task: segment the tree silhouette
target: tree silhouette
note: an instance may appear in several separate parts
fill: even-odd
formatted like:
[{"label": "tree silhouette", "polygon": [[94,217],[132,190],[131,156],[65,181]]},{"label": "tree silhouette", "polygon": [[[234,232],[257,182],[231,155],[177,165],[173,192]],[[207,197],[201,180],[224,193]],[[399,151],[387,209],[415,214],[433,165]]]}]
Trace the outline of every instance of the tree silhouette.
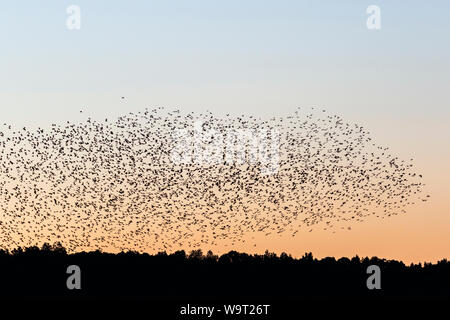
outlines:
[{"label": "tree silhouette", "polygon": [[[445,258],[435,264],[430,263],[406,265],[400,261],[364,257],[340,258],[328,257],[316,260],[310,251],[297,259],[284,252],[280,256],[266,250],[264,254],[250,254],[233,251],[217,256],[210,250],[204,255],[201,249],[193,250],[187,255],[183,249],[172,253],[160,252],[154,255],[129,251],[116,254],[105,253],[100,250],[68,254],[61,243],[48,244],[44,243],[41,247],[33,246],[25,248],[18,247],[10,252],[6,250],[0,250],[0,297],[49,297],[70,298],[74,296],[85,297],[153,297],[160,299],[168,299],[175,296],[188,298],[203,297],[258,297],[278,299],[337,297],[341,299],[345,297],[388,299],[411,297],[423,297],[450,298],[450,264]],[[66,270],[69,265],[78,265],[82,271],[83,282],[82,290],[68,290],[65,285],[67,277]],[[367,267],[374,264],[382,269],[382,289],[373,291],[366,288]]]}]

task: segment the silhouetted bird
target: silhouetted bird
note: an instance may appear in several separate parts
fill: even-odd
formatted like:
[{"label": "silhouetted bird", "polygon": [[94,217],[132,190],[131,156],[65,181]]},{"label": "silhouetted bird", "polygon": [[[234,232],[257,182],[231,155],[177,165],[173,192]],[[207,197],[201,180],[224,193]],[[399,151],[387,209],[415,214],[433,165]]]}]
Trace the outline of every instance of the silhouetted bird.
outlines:
[{"label": "silhouetted bird", "polygon": [[[415,201],[426,200],[422,195],[422,175],[414,173],[412,165],[388,153],[388,148],[375,145],[366,130],[359,125],[347,123],[339,116],[298,110],[291,115],[266,119],[246,115],[217,117],[211,113],[201,114],[167,111],[159,107],[125,115],[114,120],[96,121],[90,118],[80,124],[52,125],[50,129],[12,130],[9,124],[0,134],[0,243],[5,249],[59,241],[70,251],[104,247],[109,250],[164,251],[179,247],[194,248],[221,244],[232,245],[245,241],[250,234],[295,236],[301,226],[311,231],[318,225],[327,230],[338,230],[372,215],[383,219],[401,213]],[[201,136],[194,151],[188,148],[184,151],[193,157],[195,150],[206,150],[217,141],[228,147],[213,165],[203,162],[175,163],[171,155],[178,142],[172,137],[176,129],[188,129],[182,138],[191,142],[195,134],[194,126],[200,121],[204,134],[213,128],[216,133],[214,137]],[[263,159],[251,160],[254,155],[248,152],[249,143],[236,140],[233,135],[240,130],[251,132],[279,132],[277,172],[262,175]],[[243,162],[232,158],[239,154],[246,154]],[[274,155],[261,153],[260,158]]]}]

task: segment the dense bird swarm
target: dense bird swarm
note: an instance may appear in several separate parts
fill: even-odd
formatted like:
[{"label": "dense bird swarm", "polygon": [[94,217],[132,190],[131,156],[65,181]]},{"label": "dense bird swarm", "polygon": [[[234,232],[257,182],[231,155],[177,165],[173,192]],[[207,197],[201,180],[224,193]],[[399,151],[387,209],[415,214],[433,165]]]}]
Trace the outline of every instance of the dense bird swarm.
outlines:
[{"label": "dense bird swarm", "polygon": [[[301,227],[311,231],[320,224],[331,232],[372,215],[383,218],[405,212],[407,206],[427,199],[422,194],[422,176],[414,172],[412,164],[390,154],[387,148],[374,145],[364,127],[347,123],[339,116],[329,115],[323,110],[298,110],[290,116],[262,119],[251,116],[231,117],[217,117],[212,114],[188,114],[159,108],[121,116],[115,120],[94,121],[90,118],[79,124],[52,125],[49,129],[15,129],[5,124],[0,130],[0,242],[4,249],[59,241],[71,251],[90,249],[152,251],[215,245],[219,242],[233,245],[244,240],[248,234],[294,236]],[[170,156],[175,144],[172,133],[181,128],[190,129],[199,120],[205,132],[212,127],[224,137],[233,130],[243,129],[256,131],[265,129],[276,130],[280,133],[278,171],[262,175],[260,162],[235,163],[175,163]],[[212,141],[202,140],[206,146]]]}]

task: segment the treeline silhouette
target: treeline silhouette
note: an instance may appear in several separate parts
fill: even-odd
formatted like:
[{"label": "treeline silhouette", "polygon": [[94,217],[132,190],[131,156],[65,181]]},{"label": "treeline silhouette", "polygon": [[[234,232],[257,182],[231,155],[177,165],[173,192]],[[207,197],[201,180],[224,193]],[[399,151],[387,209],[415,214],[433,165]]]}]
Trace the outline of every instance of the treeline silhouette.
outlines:
[{"label": "treeline silhouette", "polygon": [[[377,298],[381,299],[400,298],[450,298],[450,263],[445,259],[435,264],[428,263],[406,265],[402,262],[377,258],[363,258],[357,257],[336,259],[332,257],[317,259],[310,253],[305,253],[299,260],[283,252],[280,256],[267,251],[263,254],[249,254],[232,251],[219,256],[209,251],[205,254],[200,250],[194,250],[190,252],[179,251],[169,254],[163,251],[154,255],[130,251],[114,254],[97,251],[68,254],[61,244],[57,243],[53,245],[45,244],[41,247],[18,248],[11,251],[0,250],[0,296],[5,297],[52,297],[60,299],[71,298],[145,298],[168,299],[209,299],[242,298],[265,299],[332,298]],[[381,268],[381,290],[369,290],[366,285],[367,267],[374,264]],[[71,275],[66,273],[68,265],[78,265],[81,270],[81,290],[69,290],[66,285],[66,280]]]}]

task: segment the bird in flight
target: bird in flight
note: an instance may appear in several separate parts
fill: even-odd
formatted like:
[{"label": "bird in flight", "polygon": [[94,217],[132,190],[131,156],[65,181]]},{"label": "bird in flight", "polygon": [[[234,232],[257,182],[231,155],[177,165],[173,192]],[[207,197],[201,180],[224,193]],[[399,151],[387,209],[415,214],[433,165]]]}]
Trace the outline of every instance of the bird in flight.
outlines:
[{"label": "bird in flight", "polygon": [[[346,122],[342,117],[313,109],[268,119],[247,115],[218,117],[211,113],[185,113],[156,107],[122,115],[115,119],[100,121],[90,118],[78,124],[54,124],[49,128],[15,130],[11,124],[0,128],[0,248],[9,249],[59,241],[71,251],[98,249],[147,251],[174,250],[182,245],[194,248],[221,244],[231,246],[242,243],[252,235],[292,237],[300,230],[311,231],[319,226],[328,230],[350,230],[351,225],[372,216],[384,219],[404,212],[417,201],[427,201],[428,197],[422,196],[423,176],[416,172],[411,161],[404,161],[389,153],[389,148],[375,144],[368,131],[360,125]],[[261,133],[276,130],[280,133],[277,143],[279,169],[271,174],[261,174],[262,161],[250,161],[249,142],[236,140],[234,134],[241,131]],[[203,133],[196,148],[183,151],[192,156],[199,150],[216,150],[210,146],[226,146],[224,153],[213,162],[173,162],[173,149],[179,145],[172,135],[177,129],[186,130],[182,138],[187,141],[195,135],[194,127],[199,122]],[[228,156],[245,155],[240,161]],[[259,157],[270,157],[272,153],[266,152]]]}]

